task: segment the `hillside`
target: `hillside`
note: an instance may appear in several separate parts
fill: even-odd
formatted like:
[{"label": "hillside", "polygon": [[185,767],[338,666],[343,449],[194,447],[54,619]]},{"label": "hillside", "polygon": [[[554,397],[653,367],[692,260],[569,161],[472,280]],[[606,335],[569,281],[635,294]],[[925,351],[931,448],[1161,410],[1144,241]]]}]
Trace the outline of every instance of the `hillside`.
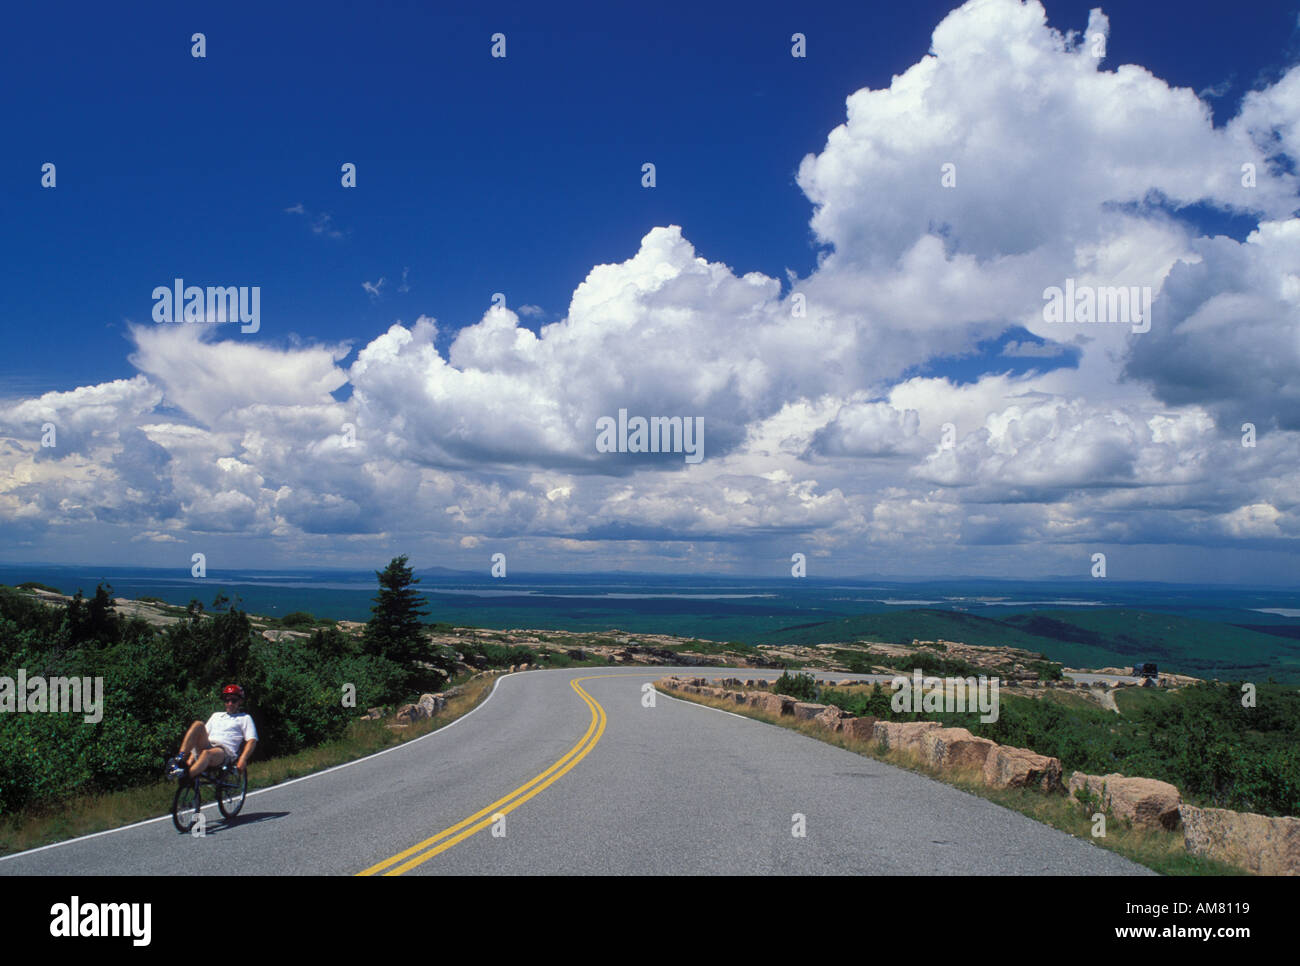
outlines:
[{"label": "hillside", "polygon": [[1282,682],[1300,681],[1300,641],[1224,623],[1127,608],[1089,608],[1012,614],[998,620],[957,611],[922,609],[873,614],[787,627],[761,636],[762,644],[808,645],[862,640],[901,644],[917,639],[962,641],[970,645],[1012,647],[1040,653],[1055,661],[1075,667],[1128,666],[1144,661],[1156,661],[1162,669],[1202,677],[1236,680],[1273,677]]}]

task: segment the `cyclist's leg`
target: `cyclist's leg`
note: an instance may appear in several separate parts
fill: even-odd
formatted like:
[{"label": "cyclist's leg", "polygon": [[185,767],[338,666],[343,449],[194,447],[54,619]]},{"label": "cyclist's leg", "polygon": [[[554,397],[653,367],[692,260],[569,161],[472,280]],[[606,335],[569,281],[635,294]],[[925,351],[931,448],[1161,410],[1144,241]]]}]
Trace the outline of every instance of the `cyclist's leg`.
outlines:
[{"label": "cyclist's leg", "polygon": [[204,750],[212,746],[208,738],[204,723],[196,720],[191,724],[184,737],[180,749],[180,754],[186,756],[187,763],[192,765],[197,752]]},{"label": "cyclist's leg", "polygon": [[196,760],[190,767],[190,775],[200,774],[210,768],[218,767],[225,762],[227,755],[226,751],[217,745],[199,752]]},{"label": "cyclist's leg", "polygon": [[198,774],[212,767],[218,767],[225,762],[227,755],[225,749],[211,743],[203,722],[194,721],[188,730],[181,744],[181,754],[186,756],[186,765],[190,775]]}]

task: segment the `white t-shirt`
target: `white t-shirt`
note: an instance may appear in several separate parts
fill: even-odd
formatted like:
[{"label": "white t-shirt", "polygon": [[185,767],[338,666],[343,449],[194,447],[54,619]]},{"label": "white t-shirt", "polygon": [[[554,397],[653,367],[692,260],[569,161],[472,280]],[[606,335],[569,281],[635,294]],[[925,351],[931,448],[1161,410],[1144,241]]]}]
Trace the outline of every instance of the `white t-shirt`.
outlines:
[{"label": "white t-shirt", "polygon": [[226,750],[232,760],[238,755],[241,743],[247,740],[258,740],[258,735],[254,724],[248,712],[240,711],[233,715],[229,714],[224,711],[217,711],[208,719],[205,728],[210,741]]}]

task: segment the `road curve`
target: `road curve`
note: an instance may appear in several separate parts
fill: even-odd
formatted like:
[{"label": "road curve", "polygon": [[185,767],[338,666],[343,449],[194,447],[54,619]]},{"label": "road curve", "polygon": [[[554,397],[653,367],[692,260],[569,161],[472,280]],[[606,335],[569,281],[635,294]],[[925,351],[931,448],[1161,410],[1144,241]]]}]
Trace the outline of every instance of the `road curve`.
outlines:
[{"label": "road curve", "polygon": [[[239,818],[228,824],[212,809],[203,838],[177,834],[168,818],[0,859],[0,875],[343,874],[1152,874],[1128,860],[952,787],[772,725],[658,695],[652,708],[643,707],[643,686],[672,668],[533,671],[501,677],[487,703],[449,727],[386,752],[302,780],[251,793]],[[736,669],[688,669],[692,675],[732,676]]]}]

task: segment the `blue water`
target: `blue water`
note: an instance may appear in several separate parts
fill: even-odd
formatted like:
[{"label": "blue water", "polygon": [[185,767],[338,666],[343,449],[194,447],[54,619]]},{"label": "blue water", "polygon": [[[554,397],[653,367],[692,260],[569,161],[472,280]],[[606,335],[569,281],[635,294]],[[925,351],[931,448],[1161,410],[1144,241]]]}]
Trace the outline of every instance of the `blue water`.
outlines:
[{"label": "blue water", "polygon": [[[1101,581],[1003,581],[977,578],[922,581],[771,579],[657,575],[513,575],[502,580],[473,574],[417,572],[431,620],[485,627],[659,632],[717,640],[750,639],[761,632],[853,615],[923,607],[950,609],[996,618],[1033,609],[1127,607],[1232,623],[1299,625],[1300,590]],[[196,597],[207,607],[219,592],[238,599],[248,612],[278,617],[297,610],[332,619],[367,621],[377,586],[375,571],[212,571],[202,580],[162,570],[0,565],[0,583],[11,584],[34,580],[73,594],[79,587],[89,596],[101,580],[111,584],[116,597],[152,596],[182,607]]]}]

